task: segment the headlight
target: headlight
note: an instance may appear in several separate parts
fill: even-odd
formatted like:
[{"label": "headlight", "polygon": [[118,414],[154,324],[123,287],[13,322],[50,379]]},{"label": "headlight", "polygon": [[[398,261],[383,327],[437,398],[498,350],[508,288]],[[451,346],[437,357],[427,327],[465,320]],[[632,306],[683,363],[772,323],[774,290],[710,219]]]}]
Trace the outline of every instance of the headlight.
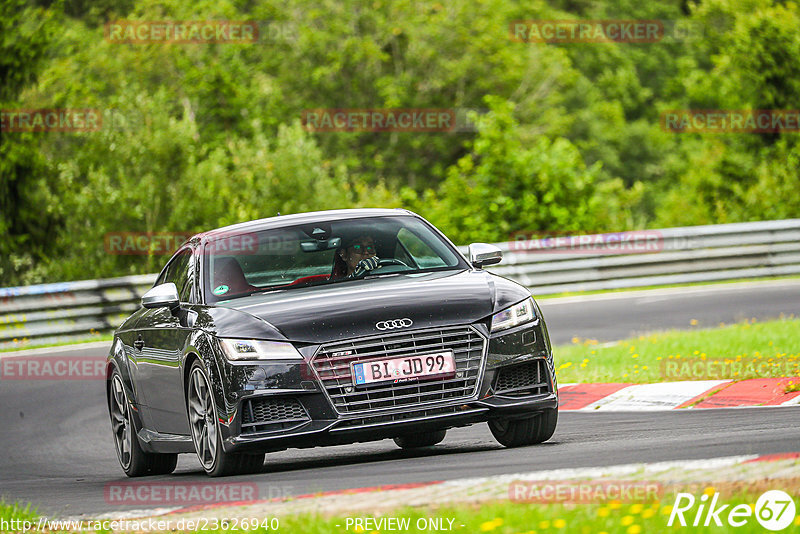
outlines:
[{"label": "headlight", "polygon": [[236,361],[243,360],[274,360],[303,359],[302,355],[297,351],[291,343],[270,341],[237,339],[220,339],[220,342],[227,359]]},{"label": "headlight", "polygon": [[495,332],[504,330],[535,320],[535,315],[533,301],[530,297],[523,301],[493,315],[492,319],[491,332]]}]

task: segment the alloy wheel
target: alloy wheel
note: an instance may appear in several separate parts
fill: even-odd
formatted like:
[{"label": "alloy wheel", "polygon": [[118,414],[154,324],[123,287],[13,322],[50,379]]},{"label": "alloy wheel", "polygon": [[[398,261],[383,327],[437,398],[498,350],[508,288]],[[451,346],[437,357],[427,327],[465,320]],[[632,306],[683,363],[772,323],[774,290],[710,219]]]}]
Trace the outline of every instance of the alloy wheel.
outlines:
[{"label": "alloy wheel", "polygon": [[115,447],[120,463],[124,469],[128,468],[131,462],[132,440],[130,413],[127,398],[121,378],[118,374],[114,374],[112,381],[112,386],[111,405],[110,409],[113,435],[114,435]]},{"label": "alloy wheel", "polygon": [[188,401],[189,415],[193,439],[199,460],[205,469],[211,469],[214,465],[217,455],[217,428],[214,413],[213,401],[207,379],[200,368],[194,368],[191,374]]}]

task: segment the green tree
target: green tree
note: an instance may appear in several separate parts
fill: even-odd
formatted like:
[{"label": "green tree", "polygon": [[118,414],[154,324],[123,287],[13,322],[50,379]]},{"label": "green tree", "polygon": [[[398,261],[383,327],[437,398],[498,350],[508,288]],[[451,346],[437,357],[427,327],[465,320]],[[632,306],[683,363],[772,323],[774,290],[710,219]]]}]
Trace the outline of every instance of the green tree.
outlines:
[{"label": "green tree", "polygon": [[[43,160],[38,150],[40,135],[32,133],[0,131],[0,237],[0,280],[10,283],[18,279],[19,273],[29,270],[49,250],[48,231],[54,223],[47,209],[43,209],[42,196],[46,188],[47,162]],[[0,96],[0,110],[12,110],[21,108],[20,95],[26,86],[35,81],[45,62],[57,18],[50,11],[30,6],[26,0],[7,0],[0,3]]]},{"label": "green tree", "polygon": [[600,163],[587,167],[575,146],[564,138],[551,139],[543,135],[526,144],[522,143],[518,124],[513,117],[513,104],[497,97],[487,97],[486,102],[491,111],[483,121],[472,151],[448,169],[447,178],[436,192],[428,191],[416,204],[420,212],[424,213],[459,243],[483,240],[501,241],[511,239],[515,233],[535,230],[589,232],[606,230],[624,225],[625,199],[636,193],[624,191],[619,180],[600,182]]}]

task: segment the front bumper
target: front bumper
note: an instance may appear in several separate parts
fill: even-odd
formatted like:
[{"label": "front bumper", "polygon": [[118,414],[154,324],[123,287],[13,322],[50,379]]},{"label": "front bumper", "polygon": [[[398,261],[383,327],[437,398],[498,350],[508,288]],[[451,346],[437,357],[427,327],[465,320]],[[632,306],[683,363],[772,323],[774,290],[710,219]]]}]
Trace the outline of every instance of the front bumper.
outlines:
[{"label": "front bumper", "polygon": [[[481,357],[481,367],[472,390],[465,390],[469,395],[456,398],[387,407],[385,401],[375,409],[364,409],[348,412],[348,407],[334,402],[331,394],[342,391],[339,381],[326,388],[313,364],[306,362],[269,369],[270,365],[237,366],[239,376],[267,376],[270,381],[280,370],[280,380],[272,382],[280,388],[260,388],[249,383],[240,383],[240,389],[229,396],[236,401],[230,416],[220,420],[225,451],[270,451],[372,441],[416,433],[466,426],[499,418],[508,419],[532,417],[545,410],[558,408],[558,398],[554,367],[544,324],[536,322],[513,329],[491,338],[485,325],[471,326],[484,340]],[[277,418],[257,425],[252,422],[266,413]],[[310,363],[321,347],[307,348]]]},{"label": "front bumper", "polygon": [[381,420],[378,416],[371,421],[360,419],[342,419],[312,420],[289,431],[232,435],[224,441],[225,449],[231,451],[274,451],[289,448],[304,448],[372,441],[390,438],[409,433],[418,433],[471,425],[499,418],[524,418],[533,416],[547,409],[555,409],[559,405],[556,393],[531,398],[512,400],[501,400],[490,398],[465,404],[454,404],[420,410],[398,411],[384,416],[391,416],[392,420]]}]

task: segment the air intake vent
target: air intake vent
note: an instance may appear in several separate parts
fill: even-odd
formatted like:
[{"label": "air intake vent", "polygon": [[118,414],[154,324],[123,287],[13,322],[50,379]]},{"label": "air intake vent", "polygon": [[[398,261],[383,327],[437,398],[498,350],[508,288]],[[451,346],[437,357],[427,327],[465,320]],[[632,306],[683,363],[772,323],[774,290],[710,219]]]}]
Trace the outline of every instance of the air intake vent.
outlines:
[{"label": "air intake vent", "polygon": [[248,433],[281,430],[292,428],[310,420],[310,418],[304,408],[296,398],[288,397],[263,397],[265,398],[250,399],[245,401],[243,406],[242,433]]},{"label": "air intake vent", "polygon": [[538,359],[533,361],[501,368],[498,373],[495,383],[495,393],[508,396],[524,396],[548,393],[549,391],[548,376],[544,360]]}]

